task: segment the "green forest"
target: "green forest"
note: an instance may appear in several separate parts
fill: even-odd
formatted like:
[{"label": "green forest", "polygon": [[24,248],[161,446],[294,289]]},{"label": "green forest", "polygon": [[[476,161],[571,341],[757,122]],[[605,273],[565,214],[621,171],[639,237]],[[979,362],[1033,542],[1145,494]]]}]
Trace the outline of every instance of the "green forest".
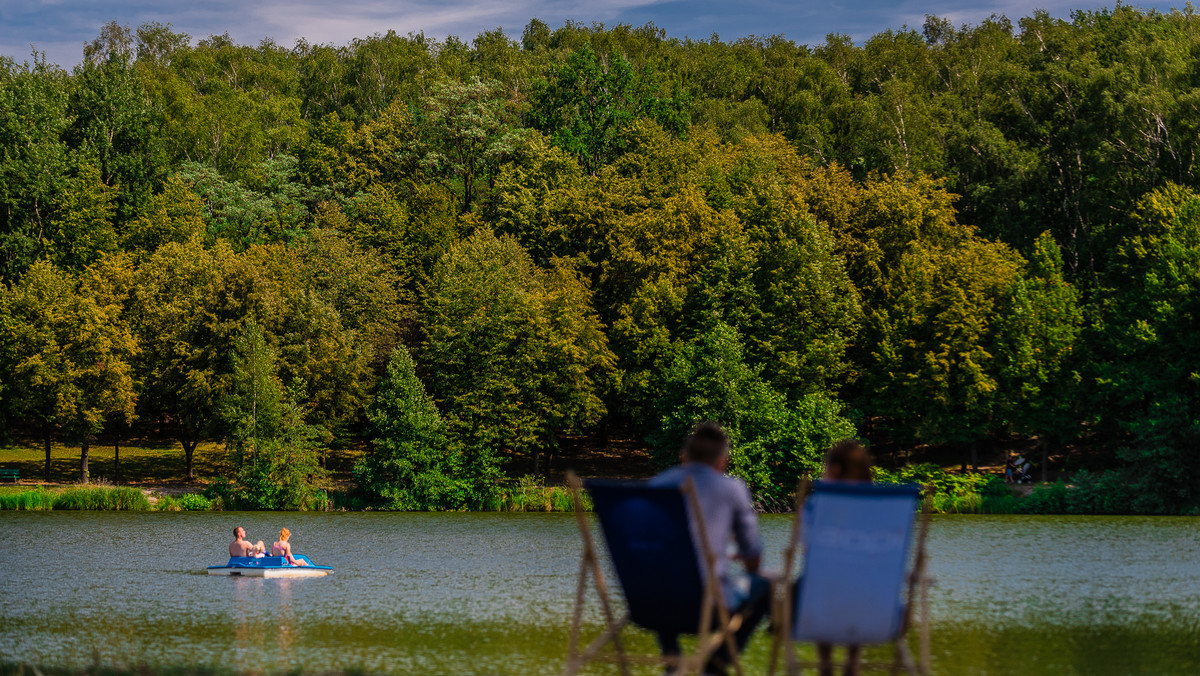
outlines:
[{"label": "green forest", "polygon": [[692,423],[718,419],[735,438],[731,467],[762,500],[785,500],[831,441],[853,435],[896,444],[960,448],[965,463],[981,441],[1014,438],[1089,449],[1072,481],[1102,495],[1109,510],[1145,513],[1191,512],[1200,502],[1200,18],[1190,8],[1170,14],[1120,7],[1058,19],[1044,13],[961,26],[930,16],[920,29],[887,30],[859,44],[837,34],[812,47],[777,37],[680,41],[656,27],[529,23],[518,37],[490,31],[467,41],[386,32],[339,45],[240,45],[221,35],[196,40],[162,25],[106,25],[70,71],[44,61],[0,58],[0,421],[11,436],[78,445],[84,481],[89,444],[140,426],[162,425],[180,442],[189,479],[197,443],[221,439],[238,458],[229,485],[248,505],[302,507],[323,481],[322,448],[358,444],[369,448],[353,474],[364,501],[390,509],[457,509],[485,503],[516,458],[542,475],[566,436],[629,431],[667,465]]}]

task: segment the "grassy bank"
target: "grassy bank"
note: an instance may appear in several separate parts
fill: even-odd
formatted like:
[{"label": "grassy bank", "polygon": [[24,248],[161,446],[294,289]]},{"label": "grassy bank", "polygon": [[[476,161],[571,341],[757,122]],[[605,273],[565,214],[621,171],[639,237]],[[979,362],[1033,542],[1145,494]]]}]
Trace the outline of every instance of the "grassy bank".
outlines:
[{"label": "grassy bank", "polygon": [[[996,474],[952,473],[938,465],[926,463],[903,467],[894,471],[876,468],[876,481],[918,483],[927,487],[926,506],[936,514],[1135,514],[1123,486],[1111,484],[1083,472],[1070,483],[1059,482],[1015,490]],[[203,478],[228,475],[228,455],[223,444],[201,444],[196,453],[197,483],[210,485],[207,491],[175,495],[147,496],[137,488],[103,485],[113,466],[113,447],[94,447],[91,466],[101,485],[50,488],[25,485],[0,485],[0,510],[65,510],[188,511],[245,508],[213,488],[220,484]],[[494,512],[565,512],[573,510],[570,492],[562,485],[542,485],[528,476],[507,481],[471,509]],[[122,474],[151,487],[177,482],[183,478],[182,451],[177,445],[144,443],[120,447]],[[42,477],[43,450],[26,445],[0,447],[0,467],[18,467],[26,481]],[[327,491],[310,509],[356,511],[376,508],[357,497],[352,489]],[[54,446],[52,450],[52,476],[62,480],[75,480],[78,470],[78,448]],[[343,451],[336,464],[348,464],[355,451]]]},{"label": "grassy bank", "polygon": [[[137,488],[104,486],[52,488],[38,486],[33,488],[17,487],[0,487],[0,510],[90,510],[113,511],[218,511],[233,507],[220,498],[197,493],[148,496]],[[573,509],[570,492],[564,487],[523,484],[518,486],[502,488],[477,511],[506,512],[567,512]],[[347,492],[333,491],[320,507],[330,510],[347,510],[356,511],[370,508]],[[585,507],[590,508],[590,503],[585,500]]]},{"label": "grassy bank", "polygon": [[[1110,515],[1162,514],[1139,509],[1137,499],[1129,484],[1110,474],[1093,474],[1082,471],[1075,474],[1069,483],[1061,479],[1056,482],[1017,487],[1007,483],[997,474],[953,474],[936,465],[921,464],[905,467],[894,472],[876,468],[876,481],[890,483],[918,483],[926,486],[925,506],[936,514]],[[1200,515],[1200,508],[1192,507],[1174,513],[1178,515]]]},{"label": "grassy bank", "polygon": [[153,509],[153,505],[144,493],[138,489],[126,487],[80,487],[61,489],[49,489],[38,487],[30,490],[8,491],[0,493],[0,509],[11,510],[95,510],[118,511],[149,511]]},{"label": "grassy bank", "polygon": [[[995,475],[975,474],[952,474],[935,465],[918,465],[895,472],[877,470],[876,481],[891,483],[919,483],[926,486],[925,506],[934,514],[1136,514],[1118,488],[1098,484],[1085,474],[1072,485],[1061,481],[1016,489]],[[22,487],[0,486],[0,510],[207,511],[245,508],[229,498],[214,494],[187,493],[180,495],[149,495],[137,488],[114,486]],[[497,512],[570,512],[573,508],[571,494],[566,487],[541,485],[527,480],[501,486],[488,498],[468,511]],[[326,493],[310,508],[319,511],[364,511],[378,509],[349,490],[337,490]],[[591,505],[585,494],[585,508],[590,511]]]}]

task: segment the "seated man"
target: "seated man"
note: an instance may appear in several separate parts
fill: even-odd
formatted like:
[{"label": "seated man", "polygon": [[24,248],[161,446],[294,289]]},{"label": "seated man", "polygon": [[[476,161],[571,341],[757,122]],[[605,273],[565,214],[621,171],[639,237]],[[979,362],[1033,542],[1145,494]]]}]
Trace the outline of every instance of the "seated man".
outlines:
[{"label": "seated man", "polygon": [[[705,523],[709,546],[715,549],[716,573],[720,578],[726,602],[732,613],[743,613],[744,622],[735,635],[735,643],[739,652],[743,650],[751,634],[768,611],[771,596],[769,581],[758,574],[762,551],[756,516],[748,488],[742,481],[724,474],[729,460],[729,437],[716,422],[705,422],[696,426],[681,451],[681,464],[667,470],[650,480],[650,486],[680,486],[688,477],[692,478]],[[731,658],[724,643],[714,654],[706,667],[706,674],[723,674]],[[729,574],[726,551],[731,539],[735,544],[747,575]],[[664,656],[679,655],[678,635],[658,634],[658,640]]]},{"label": "seated man", "polygon": [[235,539],[229,546],[229,552],[232,557],[260,557],[265,555],[265,545],[261,540],[256,543],[252,544],[246,539],[246,532],[244,528],[240,527],[234,528]]}]

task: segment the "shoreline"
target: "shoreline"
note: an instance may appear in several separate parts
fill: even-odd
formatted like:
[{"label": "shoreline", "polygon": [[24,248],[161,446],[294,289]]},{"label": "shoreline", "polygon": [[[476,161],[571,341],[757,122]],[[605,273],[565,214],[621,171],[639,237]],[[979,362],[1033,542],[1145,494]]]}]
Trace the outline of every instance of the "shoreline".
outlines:
[{"label": "shoreline", "polygon": [[[569,491],[563,486],[525,485],[498,491],[486,506],[439,510],[390,510],[377,508],[365,503],[347,490],[337,489],[327,492],[323,502],[324,508],[301,510],[270,510],[248,509],[243,505],[229,504],[219,496],[207,495],[196,486],[127,486],[67,484],[10,484],[0,487],[0,511],[126,511],[149,512],[214,511],[418,512],[539,513],[566,513],[574,511]],[[1114,516],[1196,516],[1195,511],[1166,514],[1151,514],[1133,511],[1106,511],[1082,509],[1073,506],[1070,499],[1077,487],[1060,482],[1009,486],[1003,494],[976,492],[961,494],[930,492],[925,499],[925,507],[934,515]],[[791,510],[759,510],[764,514],[776,513],[789,514]],[[585,510],[591,511],[590,500],[585,496]]]}]

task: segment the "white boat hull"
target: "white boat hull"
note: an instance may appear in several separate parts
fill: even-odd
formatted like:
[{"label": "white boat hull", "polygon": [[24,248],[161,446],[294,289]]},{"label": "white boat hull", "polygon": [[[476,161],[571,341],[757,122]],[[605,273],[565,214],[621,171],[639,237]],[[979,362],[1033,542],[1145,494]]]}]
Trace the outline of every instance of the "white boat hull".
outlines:
[{"label": "white boat hull", "polygon": [[306,567],[286,568],[248,568],[209,568],[207,573],[211,575],[268,578],[318,577],[327,575],[332,571],[320,569],[310,569]]}]

